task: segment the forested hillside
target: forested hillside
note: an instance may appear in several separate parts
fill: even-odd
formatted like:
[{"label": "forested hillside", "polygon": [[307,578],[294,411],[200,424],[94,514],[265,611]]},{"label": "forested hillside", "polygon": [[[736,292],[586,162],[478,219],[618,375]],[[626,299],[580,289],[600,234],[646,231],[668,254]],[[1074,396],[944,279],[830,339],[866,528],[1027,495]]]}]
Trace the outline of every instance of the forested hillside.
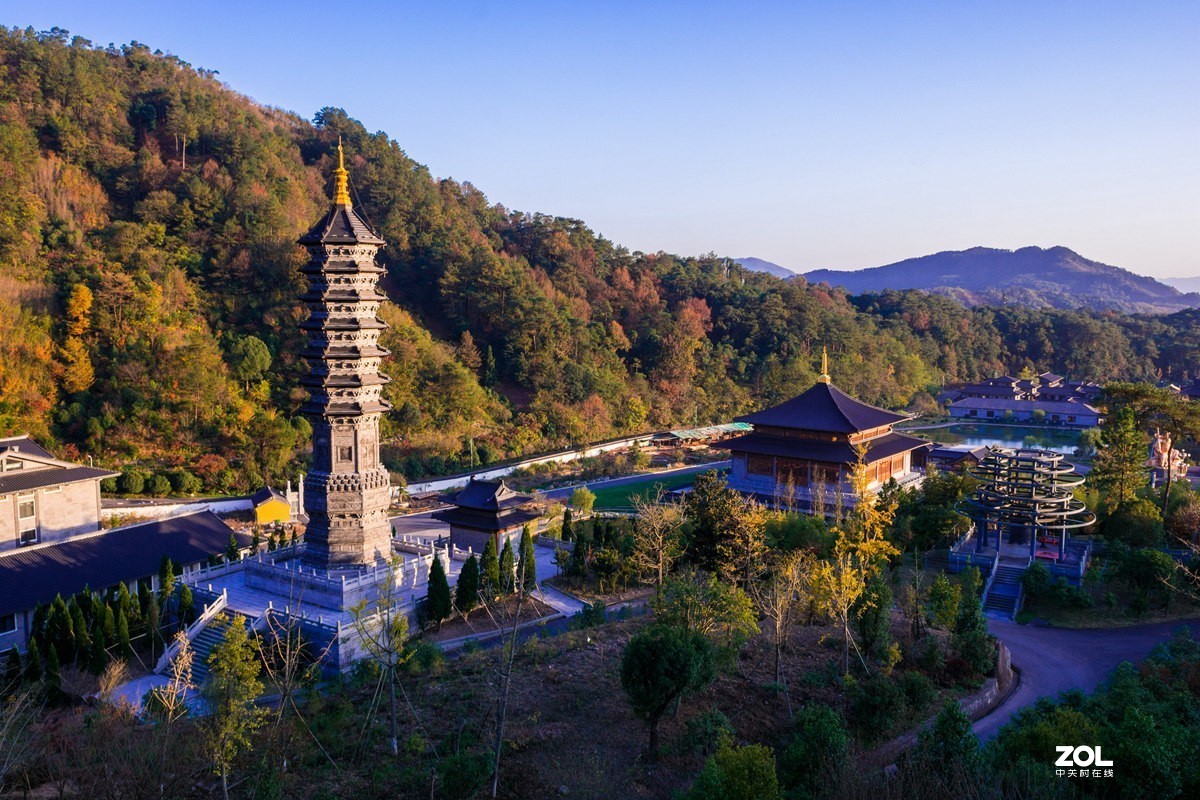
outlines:
[{"label": "forested hillside", "polygon": [[817,270],[804,274],[812,282],[826,282],[855,293],[897,289],[918,289],[945,294],[970,305],[1015,304],[1038,308],[1083,308],[1103,311],[1165,313],[1200,306],[1200,295],[1182,293],[1171,284],[1089,259],[1065,247],[1040,248],[1031,246],[1013,250],[977,247],[962,251],[946,251],[879,267],[851,271]]},{"label": "forested hillside", "polygon": [[1163,318],[978,308],[915,292],[851,298],[839,291],[744,270],[728,259],[630,252],[574,220],[507,210],[469,184],[436,179],[384,133],[371,134],[340,109],[323,108],[312,121],[242,98],[209,73],[136,44],[105,50],[58,29],[47,33],[0,29],[0,435],[28,430],[68,455],[91,454],[107,465],[144,461],[192,469],[210,489],[247,489],[282,475],[309,433],[299,416],[299,335],[302,250],[293,243],[327,203],[332,149],[341,135],[358,207],[385,238],[387,346],[394,413],[386,424],[393,464],[413,476],[462,466],[472,440],[484,461],[644,429],[716,421],[799,392],[813,380],[820,347],[828,344],[835,382],[869,402],[895,407],[924,402],[939,383],[1034,367],[1097,380],[1195,372],[1200,325],[1194,311]]}]

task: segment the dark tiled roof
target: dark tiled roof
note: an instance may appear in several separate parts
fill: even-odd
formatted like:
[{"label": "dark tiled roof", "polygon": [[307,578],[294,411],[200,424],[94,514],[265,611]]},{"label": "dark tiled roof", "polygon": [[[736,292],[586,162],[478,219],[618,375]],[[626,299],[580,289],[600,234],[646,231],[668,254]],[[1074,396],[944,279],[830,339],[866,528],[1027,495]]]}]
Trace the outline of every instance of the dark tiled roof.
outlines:
[{"label": "dark tiled roof", "polygon": [[302,245],[329,244],[352,244],[359,243],[384,245],[384,240],[374,233],[350,206],[335,205],[297,242]]},{"label": "dark tiled roof", "polygon": [[503,509],[521,506],[531,502],[532,497],[515,492],[504,484],[503,480],[478,480],[472,479],[465,488],[458,493],[452,502],[459,507],[493,512]]},{"label": "dark tiled roof", "polygon": [[38,456],[44,458],[54,458],[54,456],[35,442],[27,435],[12,437],[0,438],[0,451],[15,447],[22,453]]},{"label": "dark tiled roof", "polygon": [[906,416],[875,407],[852,398],[831,384],[817,383],[802,394],[777,406],[735,419],[763,426],[842,433],[854,433],[881,427],[905,420]]},{"label": "dark tiled roof", "polygon": [[[102,590],[117,583],[157,575],[163,556],[168,556],[177,565],[192,565],[224,551],[233,531],[211,512],[204,512],[132,526],[57,544],[19,549],[0,557],[0,614],[11,613],[52,601],[56,595],[78,593],[86,585],[95,590]],[[248,535],[235,534],[242,547],[248,547],[252,541]]]},{"label": "dark tiled roof", "polygon": [[16,470],[0,474],[0,495],[75,482],[113,477],[120,474],[104,469],[82,466],[74,466],[62,468],[51,468]]},{"label": "dark tiled roof", "polygon": [[280,500],[284,502],[288,502],[286,496],[271,487],[263,487],[251,496],[252,503],[256,507],[269,500],[274,499]]},{"label": "dark tiled roof", "polygon": [[1040,409],[1048,413],[1053,413],[1073,415],[1078,414],[1100,414],[1097,409],[1077,399],[1062,401],[1036,400],[1015,400],[966,397],[951,403],[951,408],[959,408],[1000,411],[1032,411]]},{"label": "dark tiled roof", "polygon": [[[851,445],[845,442],[822,442],[772,436],[757,432],[720,443],[714,446],[736,452],[801,459],[831,463],[852,463],[858,460]],[[927,440],[896,433],[889,434],[870,440],[867,455],[868,462],[878,460],[932,445]]]},{"label": "dark tiled roof", "polygon": [[489,512],[460,507],[455,507],[435,512],[431,517],[455,526],[482,531],[499,531],[521,526],[539,518],[540,514],[537,510],[516,508],[498,512]]}]

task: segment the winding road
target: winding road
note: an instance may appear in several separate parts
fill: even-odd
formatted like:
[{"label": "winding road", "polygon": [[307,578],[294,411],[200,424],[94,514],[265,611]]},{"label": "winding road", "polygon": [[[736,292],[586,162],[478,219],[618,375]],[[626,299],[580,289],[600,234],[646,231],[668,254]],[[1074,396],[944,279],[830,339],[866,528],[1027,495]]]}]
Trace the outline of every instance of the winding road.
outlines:
[{"label": "winding road", "polygon": [[1014,693],[999,707],[976,722],[972,729],[984,741],[994,737],[1000,728],[1018,711],[1031,705],[1043,696],[1055,697],[1062,692],[1077,688],[1089,694],[1124,660],[1136,663],[1144,659],[1156,645],[1168,641],[1175,630],[1185,625],[1200,635],[1200,618],[1120,628],[1094,629],[1070,629],[1021,625],[1007,621],[991,619],[989,625],[990,632],[1004,642],[1011,653],[1013,666],[1020,670],[1020,682]]}]

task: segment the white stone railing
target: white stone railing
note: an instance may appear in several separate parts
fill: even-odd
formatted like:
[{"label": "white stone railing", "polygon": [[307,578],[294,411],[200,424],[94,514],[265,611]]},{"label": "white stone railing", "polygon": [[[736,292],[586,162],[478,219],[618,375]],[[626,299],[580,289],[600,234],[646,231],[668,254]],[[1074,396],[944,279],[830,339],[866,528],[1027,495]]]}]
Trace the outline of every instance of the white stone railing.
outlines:
[{"label": "white stone railing", "polygon": [[[190,625],[186,628],[185,633],[186,638],[189,643],[220,613],[228,606],[227,590],[223,590],[218,598],[207,605],[199,617]],[[178,640],[173,640],[155,665],[154,672],[159,674],[166,669],[181,647]]]}]

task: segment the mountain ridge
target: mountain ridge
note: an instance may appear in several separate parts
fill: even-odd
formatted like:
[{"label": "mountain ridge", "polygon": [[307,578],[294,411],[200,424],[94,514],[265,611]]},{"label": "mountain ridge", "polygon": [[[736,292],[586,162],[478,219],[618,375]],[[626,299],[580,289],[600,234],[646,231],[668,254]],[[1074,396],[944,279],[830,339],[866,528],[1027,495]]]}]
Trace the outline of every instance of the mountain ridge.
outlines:
[{"label": "mountain ridge", "polygon": [[1046,248],[1032,246],[1011,250],[978,246],[962,251],[944,251],[867,269],[847,271],[821,269],[803,273],[807,281],[843,287],[852,294],[889,290],[917,289],[954,297],[967,305],[1018,304],[1039,308],[1111,310],[1127,313],[1169,313],[1200,305],[1200,294],[1184,293],[1162,281],[1085,257],[1062,245]]}]

